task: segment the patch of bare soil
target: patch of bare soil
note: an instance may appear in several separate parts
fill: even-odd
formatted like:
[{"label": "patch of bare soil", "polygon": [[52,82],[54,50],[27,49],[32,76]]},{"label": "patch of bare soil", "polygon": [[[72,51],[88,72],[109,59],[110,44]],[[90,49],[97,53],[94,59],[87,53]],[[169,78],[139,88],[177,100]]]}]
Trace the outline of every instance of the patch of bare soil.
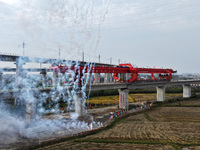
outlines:
[{"label": "patch of bare soil", "polygon": [[118,110],[122,110],[120,109],[119,109],[117,105],[115,106],[108,107],[98,108],[92,109],[88,109],[88,113],[93,115],[96,116],[97,115],[110,114],[110,112],[114,112]]}]

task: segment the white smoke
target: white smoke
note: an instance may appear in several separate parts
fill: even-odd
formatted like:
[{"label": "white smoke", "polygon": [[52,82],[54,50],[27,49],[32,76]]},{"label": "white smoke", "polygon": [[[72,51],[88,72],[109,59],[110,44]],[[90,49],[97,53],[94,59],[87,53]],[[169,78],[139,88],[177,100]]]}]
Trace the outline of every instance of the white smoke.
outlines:
[{"label": "white smoke", "polygon": [[[78,60],[81,60],[81,55],[84,50],[85,54],[90,54],[94,57],[97,52],[98,45],[101,37],[100,32],[101,25],[103,24],[108,11],[108,8],[110,4],[110,0],[107,3],[103,1],[101,3],[94,0],[70,0],[66,1],[60,0],[49,1],[45,0],[41,2],[38,0],[32,1],[21,1],[20,6],[21,9],[18,13],[18,18],[19,22],[18,26],[23,33],[25,40],[27,44],[27,49],[31,48],[35,48],[42,49],[47,56],[53,57],[58,56],[58,51],[59,47],[62,51],[62,58]],[[99,10],[100,12],[100,19],[99,16]],[[87,57],[86,57],[88,59],[92,59]]]},{"label": "white smoke", "polygon": [[[14,6],[18,8],[16,20],[18,20],[17,25],[23,34],[22,36],[25,40],[27,53],[35,53],[39,52],[40,55],[46,55],[48,52],[48,56],[54,57],[58,56],[57,50],[61,48],[61,58],[64,59],[76,60],[76,62],[56,60],[50,63],[56,65],[60,64],[68,66],[75,66],[74,70],[69,69],[63,74],[59,72],[49,75],[44,79],[47,83],[41,86],[41,77],[35,75],[29,74],[22,69],[26,62],[26,59],[21,58],[16,62],[19,69],[14,79],[8,79],[13,81],[3,85],[3,91],[13,90],[20,91],[16,93],[14,102],[15,104],[10,107],[4,103],[0,103],[0,133],[6,133],[4,134],[0,134],[0,145],[4,142],[5,136],[8,143],[13,143],[24,137],[31,138],[42,137],[41,132],[47,132],[51,135],[63,130],[66,135],[75,132],[89,130],[95,124],[96,127],[101,126],[101,123],[79,121],[77,112],[70,113],[76,108],[74,102],[75,93],[80,95],[78,102],[82,104],[82,109],[85,109],[86,97],[86,86],[92,83],[90,74],[89,73],[94,63],[86,63],[82,72],[80,72],[80,64],[77,60],[79,55],[84,51],[95,54],[97,50],[100,39],[100,28],[104,21],[107,13],[110,2],[106,3],[102,1],[101,5],[97,5],[98,3],[94,0],[70,0],[66,1],[60,0],[46,0],[42,1],[38,0],[24,0],[19,2]],[[61,114],[60,105],[59,101],[62,100],[68,106],[61,111],[69,113],[67,118],[63,118],[62,115],[58,115],[56,119],[44,119],[45,114]],[[100,20],[96,21],[98,17],[94,14],[96,9],[101,11],[100,16]],[[48,92],[42,91],[40,90],[47,87],[52,89]],[[99,24],[97,29],[95,32],[95,23]],[[53,80],[54,75],[59,79]],[[79,82],[83,85],[80,87]],[[33,61],[40,61],[36,59]]]}]

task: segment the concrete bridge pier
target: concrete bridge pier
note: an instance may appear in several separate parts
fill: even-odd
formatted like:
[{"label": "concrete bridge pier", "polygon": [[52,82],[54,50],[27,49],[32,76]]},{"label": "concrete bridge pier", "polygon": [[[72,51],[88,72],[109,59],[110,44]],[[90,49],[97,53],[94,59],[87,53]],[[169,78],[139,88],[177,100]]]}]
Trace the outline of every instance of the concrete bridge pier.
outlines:
[{"label": "concrete bridge pier", "polygon": [[[24,88],[22,87],[26,86],[24,82],[26,79],[27,72],[23,72],[23,65],[26,63],[22,60],[17,59],[15,65],[16,63],[16,71],[15,82],[15,86],[17,87]],[[14,105],[17,107],[21,107],[22,100],[20,98],[16,97],[15,96]]]},{"label": "concrete bridge pier", "polygon": [[183,86],[183,98],[190,98],[191,96],[191,85],[190,84],[186,84],[184,85]]},{"label": "concrete bridge pier", "polygon": [[100,73],[94,73],[94,83],[100,83]]},{"label": "concrete bridge pier", "polygon": [[157,91],[157,101],[160,102],[164,102],[165,100],[165,88],[167,87],[163,86],[158,86],[160,87],[156,87]]},{"label": "concrete bridge pier", "polygon": [[55,86],[55,89],[58,85],[58,72],[54,71],[53,70],[53,75],[52,84],[54,88]]},{"label": "concrete bridge pier", "polygon": [[35,119],[37,110],[36,107],[36,102],[26,102],[25,106],[26,104],[26,120],[27,124],[29,124],[31,120]]},{"label": "concrete bridge pier", "polygon": [[45,87],[47,86],[47,73],[45,69],[41,69],[43,70],[39,73],[42,75],[42,86]]},{"label": "concrete bridge pier", "polygon": [[16,86],[18,86],[22,85],[23,81],[23,79],[26,75],[25,71],[24,73],[23,70],[23,65],[26,63],[24,62],[21,60],[22,61],[17,60],[15,64],[16,64],[16,75],[15,82]]},{"label": "concrete bridge pier", "polygon": [[129,108],[129,104],[128,99],[129,90],[125,89],[120,89],[118,90],[119,92],[119,108],[128,109]]},{"label": "concrete bridge pier", "polygon": [[80,116],[84,116],[82,115],[86,114],[85,103],[85,98],[83,94],[81,93],[83,92],[77,91],[79,92],[75,92],[73,98],[74,96],[75,104],[75,112]]}]

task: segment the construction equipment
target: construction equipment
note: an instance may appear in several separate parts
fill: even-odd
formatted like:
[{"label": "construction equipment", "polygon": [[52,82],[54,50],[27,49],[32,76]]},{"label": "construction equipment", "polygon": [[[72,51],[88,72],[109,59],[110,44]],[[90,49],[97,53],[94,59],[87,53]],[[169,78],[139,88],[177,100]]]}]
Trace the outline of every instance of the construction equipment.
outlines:
[{"label": "construction equipment", "polygon": [[[62,65],[56,66],[51,66],[50,69],[61,73],[71,73],[73,72],[80,75],[80,77],[83,76],[84,73],[113,73],[113,78],[118,82],[133,82],[137,80],[138,80],[138,75],[141,74],[151,74],[152,81],[153,80],[168,80],[172,79],[172,73],[176,73],[177,71],[172,70],[174,69],[168,69],[150,68],[135,68],[130,64],[126,63],[128,64],[120,64],[117,66],[103,66],[105,65],[100,66],[84,65],[86,66],[81,65],[77,66],[60,66]],[[124,80],[119,78],[118,75],[120,73],[129,73],[130,75],[130,79],[128,80]],[[155,74],[159,74],[159,78],[155,78],[154,75]]]}]

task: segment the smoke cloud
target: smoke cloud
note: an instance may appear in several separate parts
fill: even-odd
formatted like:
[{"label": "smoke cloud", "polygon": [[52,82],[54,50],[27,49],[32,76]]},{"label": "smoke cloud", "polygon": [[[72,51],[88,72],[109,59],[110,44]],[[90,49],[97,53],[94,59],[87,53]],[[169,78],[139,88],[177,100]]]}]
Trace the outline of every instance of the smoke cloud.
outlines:
[{"label": "smoke cloud", "polygon": [[[2,90],[6,91],[3,97],[7,97],[7,100],[1,100],[0,107],[0,145],[12,144],[26,138],[42,138],[54,136],[59,134],[61,130],[63,134],[68,135],[82,131],[88,130],[102,126],[102,124],[92,121],[88,122],[78,120],[78,114],[74,111],[79,109],[78,106],[85,110],[85,98],[90,96],[86,94],[86,86],[92,83],[90,74],[86,73],[86,66],[89,66],[87,72],[91,70],[94,63],[86,63],[82,72],[79,71],[80,65],[78,61],[82,52],[91,53],[95,54],[97,52],[98,44],[100,41],[100,28],[104,21],[111,1],[105,4],[104,0],[100,3],[93,0],[70,0],[66,1],[60,0],[46,0],[42,1],[36,0],[24,0],[12,4],[16,9],[17,15],[15,19],[17,20],[16,24],[20,31],[25,42],[25,50],[28,50],[25,54],[40,54],[43,58],[47,53],[49,57],[58,57],[58,49],[61,49],[61,59],[76,60],[75,62],[58,60],[50,63],[55,65],[74,66],[74,70],[67,69],[65,73],[56,72],[40,75],[31,74],[25,71],[22,67],[26,64],[26,60],[22,57],[16,61],[17,70],[16,73],[9,76],[4,76],[5,81],[2,86]],[[10,92],[16,93],[13,97],[8,93]],[[96,15],[98,10],[100,10],[100,16]],[[36,57],[34,61],[40,62]],[[66,116],[60,115],[65,112]],[[7,104],[9,100],[12,104]],[[93,60],[89,57],[89,61]],[[82,104],[81,106],[75,103]],[[51,89],[45,91],[44,89]],[[82,86],[80,88],[80,82]]]}]

